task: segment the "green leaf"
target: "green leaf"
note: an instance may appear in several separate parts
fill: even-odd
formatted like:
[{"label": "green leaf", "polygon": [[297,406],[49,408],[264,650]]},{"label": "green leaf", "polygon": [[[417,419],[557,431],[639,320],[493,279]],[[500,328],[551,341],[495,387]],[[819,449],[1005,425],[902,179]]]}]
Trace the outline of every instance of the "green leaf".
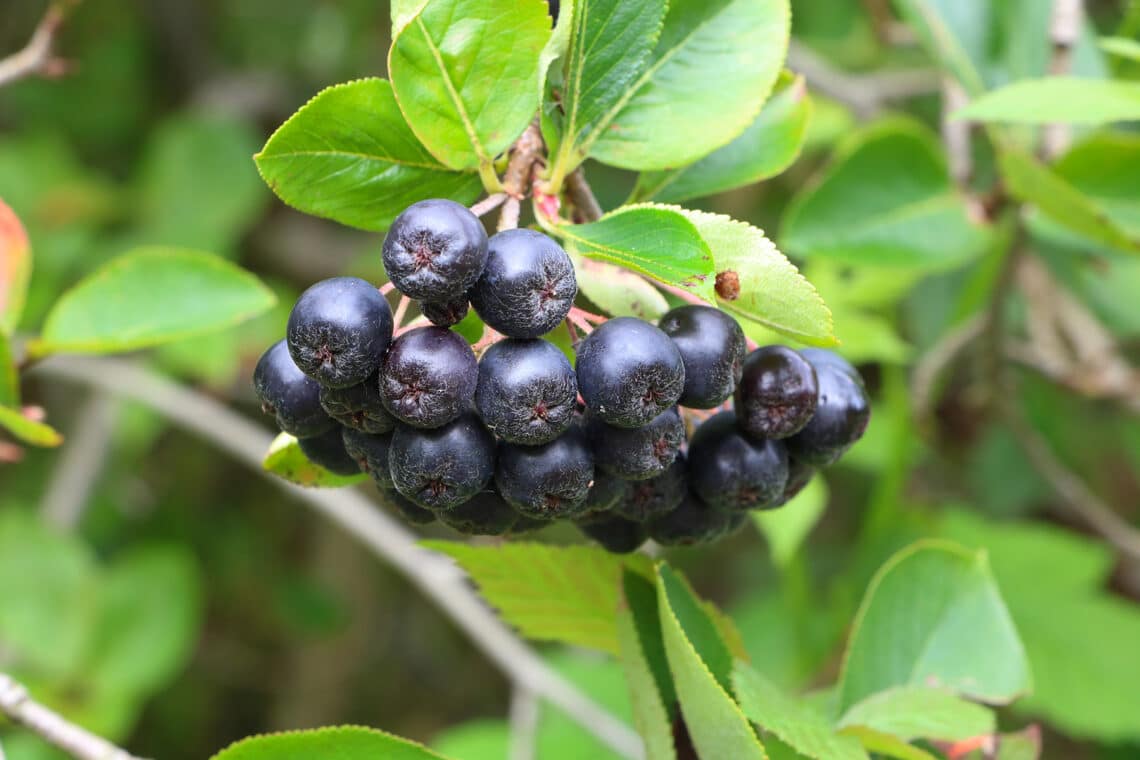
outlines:
[{"label": "green leaf", "polygon": [[1100,207],[1091,199],[1023,149],[1008,143],[999,147],[998,159],[1001,172],[1010,193],[1021,201],[1035,205],[1040,213],[1068,229],[1093,241],[1118,249],[1134,253],[1140,250],[1140,239],[1120,228],[1112,219],[1107,211]]},{"label": "green leaf", "polygon": [[570,246],[568,252],[574,264],[580,291],[610,317],[633,316],[654,323],[669,309],[669,304],[659,290],[642,277],[622,268],[600,261],[583,258],[574,247]]},{"label": "green leaf", "polygon": [[540,0],[430,0],[395,36],[389,56],[389,70],[397,101],[413,132],[434,156],[453,170],[479,168],[486,176],[495,156],[507,148],[529,123],[538,108],[539,84],[539,56],[552,33],[545,3]]},{"label": "green leaf", "polygon": [[8,509],[0,515],[0,616],[0,636],[10,661],[55,679],[66,679],[75,673],[97,613],[97,567],[87,547],[74,536],[58,533],[28,515]]},{"label": "green leaf", "polygon": [[954,114],[954,118],[983,122],[1032,124],[1066,123],[1070,124],[1097,125],[1115,122],[1140,120],[1140,83],[1067,77],[1046,77],[1046,78],[1018,81],[980,96]]},{"label": "green leaf", "polygon": [[701,603],[683,577],[665,564],[658,567],[659,604],[666,604],[681,626],[687,639],[720,686],[728,692],[731,688],[731,672],[733,665],[733,655],[721,633],[709,608]]},{"label": "green leaf", "polygon": [[19,410],[4,406],[0,406],[0,428],[6,429],[19,440],[30,445],[41,447],[55,447],[63,443],[63,438],[56,430],[44,423],[32,420],[24,416]]},{"label": "green leaf", "polygon": [[480,719],[450,727],[435,736],[431,743],[431,748],[442,754],[464,760],[503,760],[508,757],[510,745],[510,728],[504,720]]},{"label": "green leaf", "polygon": [[673,0],[669,5],[662,32],[645,70],[600,121],[604,124],[583,147],[585,154],[611,165],[638,170],[663,170],[692,162],[733,141],[752,123],[778,77],[787,52],[791,14],[788,0]]},{"label": "green leaf", "polygon": [[1015,712],[1041,717],[1068,735],[1113,743],[1140,741],[1140,715],[1132,708],[1136,683],[1140,681],[1140,650],[1133,644],[1140,639],[1140,614],[1135,605],[1104,589],[1116,561],[1112,552],[1103,544],[1062,529],[1041,524],[991,522],[957,509],[944,515],[942,535],[985,550],[992,556],[994,573],[1002,587],[1014,621],[1022,635],[1034,678],[1033,693],[1015,703]]},{"label": "green leaf", "polygon": [[[568,682],[593,699],[617,719],[628,722],[632,717],[628,694],[628,687],[621,667],[610,658],[599,658],[591,653],[567,650],[550,653],[547,663]],[[534,757],[544,760],[623,760],[623,756],[602,743],[600,739],[553,705],[541,703],[536,733]]]},{"label": "green leaf", "polygon": [[427,541],[424,545],[454,558],[475,582],[488,602],[499,610],[503,618],[528,638],[565,642],[612,653],[619,651],[614,619],[618,608],[620,577],[625,561],[598,548],[583,546],[557,546],[520,542],[491,546],[476,546],[446,541]]},{"label": "green leaf", "polygon": [[968,94],[977,95],[987,88],[980,69],[985,54],[984,47],[988,39],[987,26],[991,21],[988,0],[895,0],[895,5],[901,17],[914,31],[920,42],[958,81]]},{"label": "green leaf", "polygon": [[[692,613],[692,605],[684,600],[687,595],[673,573],[660,566],[657,577],[658,602],[661,628],[667,659],[672,672],[683,716],[691,738],[699,756],[710,758],[732,758],[736,760],[766,760],[766,754],[747,719],[697,648],[703,644],[714,660],[712,667],[721,671],[727,683],[727,669],[732,667],[731,658],[726,662],[716,646],[709,646],[709,623],[700,616],[688,615],[692,629],[687,629],[671,604],[671,598],[681,600],[688,612]],[[690,636],[695,636],[701,644],[695,645]]]},{"label": "green leaf", "polygon": [[[737,287],[735,298],[718,297],[716,302],[721,308],[739,318],[755,322],[781,334],[811,345],[830,346],[835,344],[831,313],[814,288],[759,229],[726,216],[698,211],[682,211],[693,223],[711,251],[718,279],[735,274]],[[722,288],[727,295],[733,294]]]},{"label": "green leaf", "polygon": [[248,157],[257,150],[258,136],[247,121],[213,116],[181,115],[161,125],[148,143],[140,168],[132,208],[137,215],[136,225],[128,234],[129,240],[145,245],[157,244],[228,253],[235,252],[242,237],[257,220],[268,200]]},{"label": "green leaf", "polygon": [[10,335],[18,324],[24,305],[31,273],[32,259],[27,234],[20,221],[10,207],[0,198],[0,333]]},{"label": "green leaf", "polygon": [[896,554],[878,571],[867,591],[855,621],[844,660],[839,687],[839,709],[841,713],[873,694],[899,686],[927,686],[947,689],[967,697],[1003,704],[1028,691],[1030,679],[1024,648],[992,576],[985,554],[970,552],[955,544],[923,540]]},{"label": "green leaf", "polygon": [[1140,62],[1140,41],[1135,40],[1123,37],[1105,37],[1100,39],[1099,46],[1103,51],[1120,58],[1135,62]]},{"label": "green leaf", "polygon": [[562,225],[549,229],[578,254],[614,263],[667,284],[687,290],[711,303],[715,301],[713,256],[708,245],[692,222],[675,208],[647,204],[623,207],[602,217],[599,221],[577,225]]},{"label": "green leaf", "polygon": [[996,719],[991,710],[942,690],[920,687],[899,687],[877,693],[852,706],[838,721],[840,727],[859,726],[895,736],[904,741],[919,739],[954,742],[975,736],[992,734],[996,729]]},{"label": "green leaf", "polygon": [[390,13],[392,25],[392,38],[411,20],[418,14],[428,0],[391,0],[390,5]]},{"label": "green leaf", "polygon": [[793,500],[778,509],[752,512],[753,521],[768,541],[773,561],[778,567],[786,568],[796,555],[803,542],[822,516],[828,502],[828,488],[822,477],[817,474]]},{"label": "green leaf", "polygon": [[0,406],[18,407],[20,399],[20,391],[19,378],[14,357],[8,337],[0,331]]},{"label": "green leaf", "polygon": [[654,584],[642,576],[626,570],[623,574],[623,603],[617,617],[617,630],[620,649],[619,658],[626,674],[635,725],[645,744],[647,757],[657,760],[673,760],[676,756],[673,737],[672,716],[676,709],[676,694],[669,668],[659,622],[660,618]]},{"label": "green leaf", "polygon": [[368,475],[362,474],[345,476],[334,473],[310,461],[301,450],[296,438],[286,433],[281,433],[273,441],[263,461],[263,469],[300,486],[330,488],[342,487],[364,482]]},{"label": "green leaf", "polygon": [[46,319],[42,336],[29,347],[36,356],[63,351],[95,354],[120,352],[153,346],[230,327],[272,308],[276,296],[252,274],[209,253],[167,248],[141,248],[118,257],[78,283],[58,300]]},{"label": "green leaf", "polygon": [[1140,241],[1140,193],[1136,193],[1136,177],[1140,175],[1140,137],[1132,133],[1105,132],[1093,135],[1077,144],[1056,162],[1052,168],[1055,173],[1090,200],[1122,232],[1133,242]]},{"label": "green leaf", "polygon": [[937,138],[924,127],[912,121],[892,119],[865,128],[842,145],[836,158],[817,184],[800,193],[786,211],[781,227],[781,243],[792,255],[825,257],[852,264],[867,264],[937,270],[955,267],[983,252],[988,231],[969,220],[965,200],[953,185]]},{"label": "green leaf", "polygon": [[407,206],[424,199],[442,197],[468,203],[478,196],[481,186],[477,175],[453,172],[436,160],[421,144],[406,123],[387,80],[371,78],[334,86],[320,92],[276,131],[255,159],[264,180],[283,201],[302,211],[366,230],[384,230]]},{"label": "green leaf", "polygon": [[[576,0],[561,9],[559,27],[553,35],[567,34],[568,38],[559,96],[562,114],[557,151],[552,157],[555,173],[564,176],[581,163],[601,131],[608,128],[622,101],[646,67],[661,32],[666,10],[666,0]],[[544,110],[549,112],[558,106],[547,104]]]},{"label": "green leaf", "polygon": [[996,760],[1039,760],[1042,752],[1042,743],[1041,730],[1036,726],[1031,726],[1019,732],[1000,735],[998,742],[998,751]]},{"label": "green leaf", "polygon": [[798,158],[806,137],[812,109],[803,77],[785,72],[771,97],[749,127],[735,140],[689,166],[665,171],[640,174],[634,193],[634,198],[674,203],[727,191],[781,174]]},{"label": "green leaf", "polygon": [[186,666],[197,642],[202,616],[202,596],[198,573],[193,557],[180,547],[151,547],[138,550],[111,565],[101,582],[99,621],[85,659],[84,676],[101,688],[146,693],[157,691]]},{"label": "green leaf", "polygon": [[442,756],[417,743],[370,728],[354,726],[345,726],[253,736],[237,742],[213,756],[213,760],[312,760],[316,758],[343,760],[444,760]]},{"label": "green leaf", "polygon": [[821,714],[784,693],[749,666],[737,662],[732,674],[734,688],[742,711],[754,723],[765,731],[772,733],[804,757],[816,760],[868,760],[868,756],[855,738],[839,735]]},{"label": "green leaf", "polygon": [[859,726],[843,728],[842,733],[857,738],[866,750],[878,756],[893,758],[900,760],[940,760],[936,756],[918,747],[911,745],[895,736]]}]

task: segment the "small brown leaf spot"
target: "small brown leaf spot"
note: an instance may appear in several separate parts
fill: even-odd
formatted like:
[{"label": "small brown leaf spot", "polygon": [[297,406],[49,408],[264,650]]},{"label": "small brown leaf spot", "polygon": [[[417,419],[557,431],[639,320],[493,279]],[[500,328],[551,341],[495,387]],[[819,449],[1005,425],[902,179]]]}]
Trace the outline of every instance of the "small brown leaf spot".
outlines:
[{"label": "small brown leaf spot", "polygon": [[738,274],[732,270],[726,270],[718,273],[716,277],[715,288],[717,295],[721,298],[729,301],[736,300],[740,294],[740,282]]}]

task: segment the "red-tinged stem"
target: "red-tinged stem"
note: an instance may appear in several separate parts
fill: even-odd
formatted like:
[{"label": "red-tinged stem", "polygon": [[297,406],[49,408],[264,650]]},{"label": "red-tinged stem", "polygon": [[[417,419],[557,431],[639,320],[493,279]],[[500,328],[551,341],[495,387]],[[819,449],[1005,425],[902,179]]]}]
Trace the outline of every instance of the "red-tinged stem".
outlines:
[{"label": "red-tinged stem", "polygon": [[697,305],[710,305],[708,302],[696,295],[682,288],[653,280],[649,280],[652,284],[665,291],[689,303]]},{"label": "red-tinged stem", "polygon": [[487,348],[503,339],[503,335],[499,333],[489,326],[485,326],[483,335],[478,342],[471,347],[475,353],[479,353]]},{"label": "red-tinged stem", "polygon": [[574,313],[573,308],[567,316],[567,321],[575,326],[587,335],[593,331],[594,327],[590,322]]},{"label": "red-tinged stem", "polygon": [[576,348],[580,342],[581,338],[573,321],[567,318],[566,323],[567,329],[569,333],[571,341],[571,345]]},{"label": "red-tinged stem", "polygon": [[401,295],[401,297],[394,314],[393,319],[393,323],[398,330],[400,328],[405,317],[411,302],[411,299],[405,295]]},{"label": "red-tinged stem", "polygon": [[381,294],[386,296],[390,293],[395,289],[395,284],[391,282],[387,282],[378,288]]},{"label": "red-tinged stem", "polygon": [[992,752],[994,747],[994,736],[986,734],[969,738],[949,745],[944,750],[948,760],[958,760],[975,751],[980,750],[988,752]]},{"label": "red-tinged stem", "polygon": [[570,310],[569,314],[574,316],[576,319],[590,323],[599,324],[606,322],[609,317],[592,313],[573,305]]},{"label": "red-tinged stem", "polygon": [[402,326],[394,331],[394,336],[398,336],[417,328],[426,326],[431,324],[429,319],[424,316],[419,316],[406,325]]},{"label": "red-tinged stem", "polygon": [[753,351],[759,348],[757,342],[746,336],[746,347],[749,352]]},{"label": "red-tinged stem", "polygon": [[481,217],[499,207],[508,197],[506,193],[495,193],[478,202],[470,207],[471,212],[477,217]]}]

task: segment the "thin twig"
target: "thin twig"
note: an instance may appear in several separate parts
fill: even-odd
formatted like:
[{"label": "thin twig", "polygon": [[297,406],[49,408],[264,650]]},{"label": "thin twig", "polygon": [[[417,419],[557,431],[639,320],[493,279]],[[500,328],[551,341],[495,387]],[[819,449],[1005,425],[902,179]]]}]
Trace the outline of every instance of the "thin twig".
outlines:
[{"label": "thin twig", "polygon": [[944,76],[942,82],[943,103],[942,108],[941,128],[942,140],[947,152],[951,176],[959,187],[963,189],[967,188],[973,175],[973,163],[971,151],[971,122],[952,118],[952,114],[967,104],[970,99],[963,87],[952,76]]},{"label": "thin twig", "polygon": [[497,231],[502,231],[516,229],[518,226],[521,208],[520,200],[513,196],[508,198],[503,205],[499,220],[497,227]]},{"label": "thin twig", "polygon": [[40,514],[50,523],[64,530],[73,530],[79,523],[110,452],[110,440],[119,416],[120,404],[118,400],[101,393],[95,393],[84,404],[76,415],[73,434],[69,435],[48,481],[48,488],[41,501]]},{"label": "thin twig", "polygon": [[1070,513],[1123,554],[1134,560],[1140,560],[1140,531],[1125,520],[1092,492],[1083,480],[1065,466],[1054,453],[1045,437],[1026,420],[1018,409],[1009,413],[1006,417],[1014,435],[1025,451],[1032,465],[1061,497]]},{"label": "thin twig", "polygon": [[[1050,29],[1050,35],[1053,48],[1049,71],[1052,76],[1066,76],[1072,68],[1073,49],[1079,39],[1083,12],[1081,0],[1054,0]],[[1065,151],[1071,142],[1072,134],[1070,125],[1058,122],[1046,125],[1042,135],[1042,154],[1047,159],[1055,158]]]},{"label": "thin twig", "polygon": [[0,88],[21,79],[34,76],[54,77],[63,74],[67,69],[67,63],[54,55],[53,49],[56,37],[65,17],[65,13],[61,4],[53,3],[42,18],[25,47],[12,55],[0,60]]},{"label": "thin twig", "polygon": [[604,212],[597,200],[588,182],[582,169],[579,168],[569,174],[566,180],[566,188],[572,203],[579,213],[581,222],[591,222],[601,218]]},{"label": "thin twig", "polygon": [[503,185],[505,193],[516,200],[522,200],[530,186],[536,163],[541,162],[545,145],[537,120],[532,122],[512,146],[508,166],[503,178]]},{"label": "thin twig", "polygon": [[959,325],[946,334],[924,355],[915,368],[911,384],[911,397],[915,419],[921,421],[928,419],[934,404],[935,385],[942,374],[966,347],[983,333],[986,322],[983,315],[978,315]]},{"label": "thin twig", "polygon": [[401,327],[410,305],[411,299],[405,295],[401,295],[396,309],[393,316],[393,324],[397,330]]},{"label": "thin twig", "polygon": [[528,689],[516,687],[512,692],[509,710],[510,735],[509,740],[509,760],[536,760],[536,743],[540,706],[535,694]]},{"label": "thin twig", "polygon": [[669,293],[688,303],[699,305],[710,305],[706,301],[695,294],[682,288],[653,280],[648,280],[652,284],[656,286],[660,289]]},{"label": "thin twig", "polygon": [[809,87],[850,107],[860,119],[867,120],[879,114],[892,101],[937,92],[942,78],[936,70],[914,69],[882,72],[864,75],[853,75],[835,68],[824,58],[809,48],[793,40],[790,45],[787,58],[787,64],[789,68],[804,75],[808,82]]},{"label": "thin twig", "polygon": [[11,720],[26,727],[41,738],[79,760],[139,760],[135,756],[84,729],[69,722],[57,713],[32,699],[24,687],[6,674],[0,672],[0,711]]},{"label": "thin twig", "polygon": [[393,282],[389,281],[380,286],[378,289],[381,294],[386,296],[394,290],[395,290],[395,286]]},{"label": "thin twig", "polygon": [[475,594],[463,573],[447,558],[418,545],[415,536],[361,493],[352,489],[326,490],[300,488],[262,471],[261,461],[272,439],[263,429],[210,398],[186,389],[129,361],[72,357],[46,359],[35,371],[49,376],[85,385],[146,405],[177,425],[215,445],[281,489],[333,521],[368,548],[377,557],[392,565],[434,602],[513,683],[534,691],[621,755],[635,759],[644,756],[641,740],[630,728],[548,666],[538,654],[518,638]]},{"label": "thin twig", "polygon": [[495,193],[487,197],[470,207],[471,212],[477,217],[481,217],[499,207],[508,197],[506,193]]}]

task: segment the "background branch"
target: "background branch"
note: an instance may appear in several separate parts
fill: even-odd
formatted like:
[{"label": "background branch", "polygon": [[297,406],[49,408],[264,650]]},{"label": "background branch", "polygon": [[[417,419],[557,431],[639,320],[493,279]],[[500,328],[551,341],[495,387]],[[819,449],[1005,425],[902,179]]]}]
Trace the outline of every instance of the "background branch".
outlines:
[{"label": "background branch", "polygon": [[867,120],[879,114],[892,101],[937,92],[941,82],[941,75],[935,69],[913,69],[860,75],[850,74],[834,67],[824,58],[803,44],[791,40],[787,60],[787,67],[804,75],[810,88],[851,108],[860,119]]},{"label": "background branch", "polygon": [[55,56],[53,50],[56,37],[66,15],[62,4],[52,3],[24,48],[0,61],[0,88],[22,79],[34,76],[59,76],[67,70],[67,63],[62,59]]},{"label": "background branch", "polygon": [[50,709],[31,699],[25,688],[5,673],[0,673],[0,711],[11,720],[26,727],[45,740],[79,760],[138,760],[135,756],[78,726],[71,723]]},{"label": "background branch", "polygon": [[85,385],[147,406],[177,425],[211,443],[336,524],[365,546],[376,556],[391,564],[438,606],[513,683],[550,702],[615,751],[629,758],[643,757],[641,738],[622,722],[548,666],[542,658],[514,634],[478,597],[453,561],[418,545],[416,536],[359,492],[351,489],[327,490],[300,488],[262,470],[262,460],[273,436],[215,400],[183,387],[129,361],[57,356],[35,367],[34,373]]}]

